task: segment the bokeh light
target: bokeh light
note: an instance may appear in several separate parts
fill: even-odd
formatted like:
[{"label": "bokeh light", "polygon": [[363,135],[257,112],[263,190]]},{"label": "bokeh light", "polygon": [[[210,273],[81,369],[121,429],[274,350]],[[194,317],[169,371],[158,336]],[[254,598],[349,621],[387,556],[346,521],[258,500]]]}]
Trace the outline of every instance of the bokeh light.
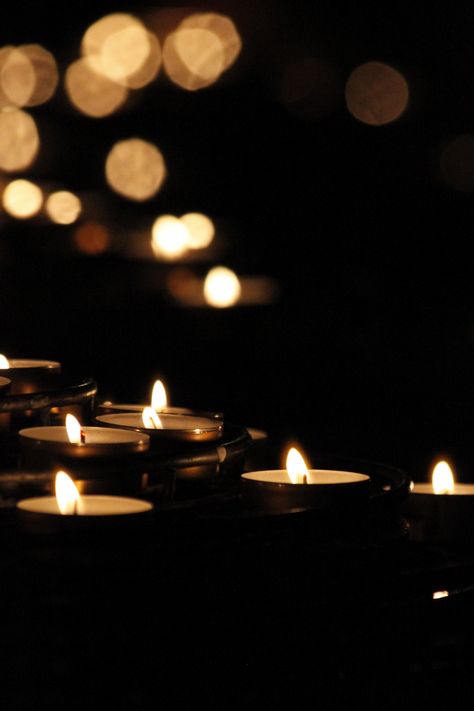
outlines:
[{"label": "bokeh light", "polygon": [[233,306],[238,302],[241,291],[240,281],[234,271],[222,266],[217,266],[210,270],[205,279],[204,284],[204,296],[207,303],[211,306],[219,308],[224,308]]},{"label": "bokeh light", "polygon": [[222,45],[217,35],[207,29],[179,28],[168,36],[163,47],[163,64],[168,77],[176,84],[186,90],[193,91],[207,87],[214,83],[219,77],[224,67],[224,53]]},{"label": "bokeh light", "polygon": [[83,223],[75,229],[74,236],[74,241],[78,250],[83,253],[90,256],[97,256],[107,251],[111,241],[109,232],[103,224],[93,221],[89,221]]},{"label": "bokeh light", "polygon": [[444,148],[441,153],[440,162],[440,167],[441,177],[448,186],[458,191],[465,192],[469,192],[474,191],[474,134],[464,134],[452,139]]},{"label": "bokeh light", "polygon": [[164,158],[156,146],[139,138],[132,138],[118,142],[113,146],[106,159],[105,171],[108,184],[117,193],[129,199],[137,201],[144,201],[154,196],[160,188],[166,176],[166,168]]},{"label": "bokeh light", "polygon": [[187,213],[180,218],[182,223],[184,224],[188,231],[187,246],[191,249],[203,249],[209,246],[214,238],[215,232],[214,224],[210,218],[203,214],[199,213]]},{"label": "bokeh light", "polygon": [[0,107],[22,107],[26,105],[30,99],[33,93],[36,81],[34,67],[28,58],[20,49],[13,47],[5,47],[0,50]]},{"label": "bokeh light", "polygon": [[163,215],[156,219],[152,227],[152,238],[151,243],[153,251],[156,257],[170,260],[175,259],[183,255],[187,249],[189,234],[187,228],[179,218],[171,215]]},{"label": "bokeh light", "polygon": [[22,179],[18,179],[9,183],[3,192],[2,201],[5,211],[15,218],[22,219],[26,219],[31,217],[38,213],[41,208],[43,201],[43,194],[41,188],[30,181]]},{"label": "bokeh light", "polygon": [[68,191],[58,191],[49,195],[46,202],[45,207],[46,212],[52,221],[58,224],[66,225],[74,223],[81,213],[81,200],[75,195]]},{"label": "bokeh light", "polygon": [[123,86],[99,73],[91,59],[87,57],[74,62],[67,68],[65,79],[65,88],[70,101],[79,111],[91,117],[100,118],[111,115],[123,105],[128,96],[128,90]]},{"label": "bokeh light", "polygon": [[348,110],[355,118],[364,123],[374,126],[380,126],[395,121],[406,109],[409,99],[409,89],[406,81],[402,74],[388,65],[383,63],[373,61],[361,65],[352,72],[346,84],[345,95]]},{"label": "bokeh light", "polygon": [[26,45],[22,45],[17,49],[29,60],[34,71],[35,81],[33,90],[25,106],[35,106],[43,104],[49,100],[54,94],[58,85],[59,79],[59,75],[56,61],[53,54],[40,45],[36,44],[30,44]]},{"label": "bokeh light", "polygon": [[0,169],[9,172],[23,170],[31,166],[39,150],[40,141],[35,121],[29,114],[22,110],[7,110],[0,113]]},{"label": "bokeh light", "polygon": [[242,41],[234,23],[229,17],[214,13],[209,12],[192,14],[184,19],[181,24],[181,28],[204,29],[209,31],[218,37],[222,49],[223,57],[223,71],[229,69],[236,60],[242,48]]}]

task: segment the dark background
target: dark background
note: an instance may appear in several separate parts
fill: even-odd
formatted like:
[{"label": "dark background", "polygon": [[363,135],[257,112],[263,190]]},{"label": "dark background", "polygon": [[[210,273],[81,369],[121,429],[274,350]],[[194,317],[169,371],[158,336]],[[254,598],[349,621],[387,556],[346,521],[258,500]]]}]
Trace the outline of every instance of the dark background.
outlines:
[{"label": "dark background", "polygon": [[[263,0],[258,3],[189,3],[192,8],[226,13],[233,18],[243,38],[243,50],[235,66],[213,87],[190,94],[174,86],[162,75],[152,86],[140,91],[121,113],[98,121],[80,115],[70,107],[61,85],[52,101],[32,110],[42,136],[41,156],[24,177],[57,181],[76,191],[98,191],[102,196],[108,226],[123,247],[137,226],[148,224],[159,214],[202,211],[216,220],[218,253],[217,259],[194,267],[202,275],[215,262],[224,263],[242,274],[266,274],[278,280],[281,294],[276,304],[223,310],[178,308],[165,292],[167,266],[125,258],[121,248],[97,257],[80,256],[74,249],[71,229],[0,218],[0,351],[12,357],[45,357],[61,360],[66,372],[96,376],[101,395],[136,401],[146,399],[155,376],[165,378],[173,403],[222,410],[230,420],[303,442],[317,466],[317,450],[382,460],[408,470],[417,479],[427,478],[430,463],[437,456],[451,457],[459,479],[471,479],[470,445],[472,324],[470,249],[473,205],[471,192],[454,190],[441,181],[439,162],[442,149],[456,135],[470,133],[474,124],[474,10],[466,3],[403,7],[399,4],[291,3]],[[144,16],[154,4],[103,3],[91,4],[16,3],[0,30],[0,45],[39,42],[55,53],[62,71],[78,54],[80,38],[89,24],[108,12],[123,10]],[[350,115],[344,103],[344,84],[353,68],[369,60],[384,61],[402,72],[410,86],[410,107],[398,121],[383,127],[365,126]],[[169,177],[159,195],[144,204],[128,202],[109,191],[103,177],[103,163],[113,141],[136,135],[155,142],[165,154]],[[293,61],[310,57],[331,67],[330,92],[291,107],[281,101],[281,77]]]}]

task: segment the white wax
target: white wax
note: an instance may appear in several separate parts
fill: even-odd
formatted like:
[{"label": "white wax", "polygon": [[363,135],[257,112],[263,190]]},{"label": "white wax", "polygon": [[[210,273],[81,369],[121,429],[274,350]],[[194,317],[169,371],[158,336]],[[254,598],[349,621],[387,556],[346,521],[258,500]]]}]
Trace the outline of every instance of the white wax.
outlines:
[{"label": "white wax", "polygon": [[97,421],[115,425],[119,427],[122,426],[134,428],[146,429],[150,431],[161,431],[165,430],[172,431],[193,431],[197,433],[205,431],[216,431],[222,428],[222,423],[218,420],[204,417],[187,415],[175,415],[158,413],[163,428],[145,428],[143,422],[141,413],[131,413],[120,413],[103,415],[96,417]]},{"label": "white wax", "polygon": [[143,513],[151,510],[153,505],[148,502],[143,500],[125,497],[98,495],[86,495],[79,498],[77,505],[77,514],[61,514],[58,506],[56,497],[51,496],[30,498],[22,500],[17,503],[17,507],[22,510],[34,513],[74,517],[75,515],[80,516],[111,516]]},{"label": "white wax", "polygon": [[[149,404],[131,404],[121,403],[103,402],[100,406],[101,408],[109,410],[115,410],[119,412],[137,412],[142,413],[145,407],[149,406]],[[190,408],[175,406],[167,406],[162,411],[157,409],[157,413],[160,418],[164,415],[168,414],[177,415],[189,415],[194,416],[193,413],[197,411]],[[209,412],[209,419],[223,420],[222,413]]]},{"label": "white wax", "polygon": [[[352,472],[333,470],[308,470],[307,485],[331,485],[356,483],[364,481],[369,481],[370,477],[368,475]],[[292,483],[286,470],[269,470],[265,471],[250,472],[242,474],[242,478],[253,481],[259,481],[264,483],[287,484]],[[298,483],[293,486],[298,486]]]},{"label": "white wax", "polygon": [[[85,435],[85,444],[82,446],[92,445],[123,444],[145,442],[149,440],[148,435],[126,430],[101,427],[91,427],[87,426],[81,428]],[[44,427],[36,427],[20,430],[19,435],[23,437],[30,438],[39,441],[69,443],[66,426],[46,426]]]},{"label": "white wax", "polygon": [[5,368],[1,370],[18,369],[37,368],[56,369],[60,368],[61,363],[57,362],[48,360],[22,359],[9,359],[9,368]]},{"label": "white wax", "polygon": [[462,484],[456,483],[454,486],[454,491],[451,493],[445,493],[435,494],[431,483],[427,482],[415,482],[412,491],[411,489],[411,494],[425,494],[436,496],[474,496],[474,484]]}]

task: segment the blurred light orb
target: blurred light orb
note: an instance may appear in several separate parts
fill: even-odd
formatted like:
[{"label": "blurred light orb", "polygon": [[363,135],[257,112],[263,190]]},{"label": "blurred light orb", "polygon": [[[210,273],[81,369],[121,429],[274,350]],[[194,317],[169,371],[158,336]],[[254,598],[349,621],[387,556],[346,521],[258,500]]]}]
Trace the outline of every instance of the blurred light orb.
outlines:
[{"label": "blurred light orb", "polygon": [[107,156],[105,168],[106,178],[109,185],[114,191],[126,198],[137,201],[145,201],[154,196],[160,188],[166,176],[166,168],[164,158],[156,146],[139,138],[131,138],[116,143],[112,148]]},{"label": "blurred light orb", "polygon": [[180,27],[182,28],[203,29],[208,30],[218,37],[223,53],[223,71],[228,69],[236,60],[242,48],[242,41],[234,23],[229,17],[215,13],[199,13],[193,14],[187,17],[181,22]]},{"label": "blurred light orb", "polygon": [[52,221],[57,224],[68,225],[74,223],[79,217],[82,208],[80,199],[74,194],[68,191],[58,191],[49,195],[46,202],[45,207],[46,212]]},{"label": "blurred light orb", "polygon": [[370,61],[357,67],[351,74],[346,84],[345,93],[347,107],[350,113],[361,122],[374,126],[381,126],[392,122],[399,118],[406,108],[409,100],[409,90],[407,82],[401,73],[386,64],[374,61]]},{"label": "blurred light orb", "polygon": [[157,37],[148,31],[140,19],[132,15],[124,13],[116,13],[105,16],[91,25],[84,35],[81,48],[83,56],[88,57],[92,60],[96,71],[110,79],[129,88],[139,88],[147,84],[155,77],[161,62],[161,50]]},{"label": "blurred light orb", "polygon": [[53,54],[40,45],[36,44],[30,44],[28,45],[21,45],[18,49],[29,61],[34,70],[35,80],[34,88],[25,106],[35,106],[43,104],[49,100],[54,94],[57,88],[59,80],[59,76],[57,64]]},{"label": "blurred light orb", "polygon": [[188,213],[180,217],[182,224],[183,222],[188,231],[188,239],[187,244],[190,249],[204,249],[210,245],[215,235],[215,228],[211,219],[205,215],[200,213]]},{"label": "blurred light orb", "polygon": [[110,236],[106,227],[98,222],[90,221],[84,223],[76,228],[74,234],[74,241],[76,246],[79,251],[90,256],[95,256],[104,253],[108,249],[110,242]]},{"label": "blurred light orb", "polygon": [[167,37],[163,49],[163,60],[164,68],[169,78],[177,85],[186,90],[193,91],[209,86],[217,81],[224,68],[224,49],[218,36],[209,30],[198,28],[179,28]]},{"label": "blurred light orb", "polygon": [[171,215],[163,215],[156,219],[152,227],[152,248],[157,258],[172,259],[182,256],[187,251],[189,234],[187,228],[179,218]]},{"label": "blurred light orb", "polygon": [[470,192],[474,191],[474,134],[465,134],[456,137],[449,142],[444,148],[441,154],[440,161],[440,165],[441,177],[448,186],[455,190],[463,192]]},{"label": "blurred light orb", "polygon": [[0,112],[0,169],[9,172],[23,170],[31,166],[39,150],[40,141],[35,121],[29,114],[19,109]]},{"label": "blurred light orb", "polygon": [[204,296],[207,303],[211,306],[219,308],[224,308],[233,306],[238,302],[241,292],[241,286],[237,275],[231,270],[221,265],[210,270],[205,279],[204,284]]},{"label": "blurred light orb", "polygon": [[29,101],[35,88],[36,80],[34,67],[28,57],[19,49],[15,47],[7,47],[0,50],[0,107],[24,107]]},{"label": "blurred light orb", "polygon": [[66,71],[65,80],[65,88],[70,101],[81,113],[94,118],[100,118],[111,115],[123,105],[128,96],[128,89],[97,72],[93,61],[88,58],[81,58],[70,65]]},{"label": "blurred light orb", "polygon": [[5,211],[15,218],[22,219],[26,219],[31,217],[38,213],[41,208],[43,201],[43,194],[41,189],[35,184],[27,180],[21,179],[12,181],[8,184],[3,193],[2,200]]}]

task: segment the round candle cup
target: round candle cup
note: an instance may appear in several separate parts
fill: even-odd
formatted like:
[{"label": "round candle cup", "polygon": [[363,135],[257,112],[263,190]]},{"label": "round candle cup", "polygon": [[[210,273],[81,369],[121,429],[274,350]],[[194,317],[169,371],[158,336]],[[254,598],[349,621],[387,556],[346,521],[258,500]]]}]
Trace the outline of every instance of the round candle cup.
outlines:
[{"label": "round candle cup", "polygon": [[96,495],[90,496],[80,496],[75,514],[62,514],[60,510],[55,496],[36,497],[20,500],[17,504],[17,510],[23,530],[29,533],[55,534],[59,532],[87,534],[99,530],[102,534],[108,530],[115,535],[117,531],[142,522],[149,517],[153,509],[152,504],[141,499],[115,496]]},{"label": "round candle cup", "polygon": [[0,395],[9,391],[11,384],[11,380],[5,377],[1,376],[0,377]]},{"label": "round candle cup", "polygon": [[95,421],[106,427],[122,428],[144,433],[150,436],[152,445],[183,443],[203,443],[220,440],[223,430],[223,423],[219,420],[206,417],[190,415],[179,415],[158,413],[163,428],[148,428],[144,426],[141,413],[129,412],[131,413],[120,413],[97,416]]},{"label": "round candle cup", "polygon": [[435,494],[431,483],[425,482],[414,482],[411,492],[405,503],[404,511],[410,523],[410,533],[412,540],[419,542],[448,543],[453,542],[471,545],[474,540],[474,484],[462,483],[455,483],[453,493],[441,493]]},{"label": "round candle cup", "polygon": [[51,388],[54,383],[54,377],[60,373],[61,369],[61,365],[59,362],[47,360],[21,359],[9,359],[9,367],[0,369],[0,373],[10,379],[12,383],[11,390],[12,394],[21,394],[32,393]]},{"label": "round candle cup", "polygon": [[370,477],[364,474],[352,472],[333,470],[312,470],[308,470],[307,483],[291,483],[286,470],[268,470],[248,472],[241,475],[244,497],[250,502],[265,510],[276,512],[297,509],[313,509],[333,511],[363,504],[368,501]]},{"label": "round candle cup", "polygon": [[[201,417],[223,421],[225,414],[218,412],[194,410],[189,408],[176,406],[167,406],[157,410],[158,416],[171,414],[172,415],[189,415],[197,417]],[[130,412],[137,412],[141,413],[148,404],[138,405],[140,404],[125,404],[119,403],[103,402],[98,407],[98,411],[100,415]]]}]

